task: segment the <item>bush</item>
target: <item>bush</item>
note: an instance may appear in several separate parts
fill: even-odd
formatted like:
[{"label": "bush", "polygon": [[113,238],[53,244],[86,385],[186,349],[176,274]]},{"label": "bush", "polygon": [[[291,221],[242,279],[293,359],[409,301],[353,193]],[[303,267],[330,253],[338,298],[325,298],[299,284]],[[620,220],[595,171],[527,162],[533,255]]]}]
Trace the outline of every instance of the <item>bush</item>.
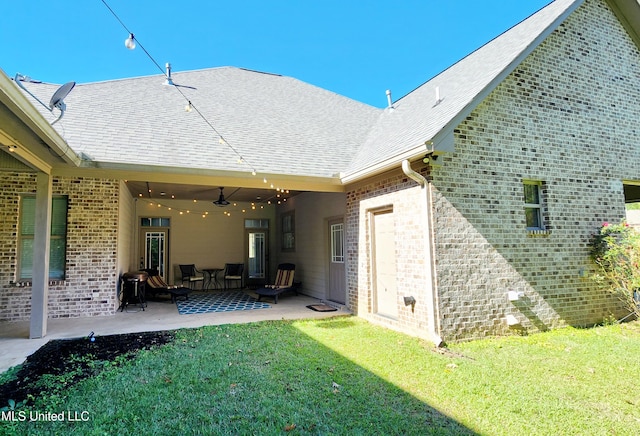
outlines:
[{"label": "bush", "polygon": [[640,318],[639,294],[640,286],[640,232],[628,226],[627,222],[623,221],[619,224],[612,224],[605,222],[600,229],[593,237],[590,244],[591,248],[591,257],[598,270],[593,274],[592,278],[602,285],[606,290],[614,295],[623,303],[625,308]]}]

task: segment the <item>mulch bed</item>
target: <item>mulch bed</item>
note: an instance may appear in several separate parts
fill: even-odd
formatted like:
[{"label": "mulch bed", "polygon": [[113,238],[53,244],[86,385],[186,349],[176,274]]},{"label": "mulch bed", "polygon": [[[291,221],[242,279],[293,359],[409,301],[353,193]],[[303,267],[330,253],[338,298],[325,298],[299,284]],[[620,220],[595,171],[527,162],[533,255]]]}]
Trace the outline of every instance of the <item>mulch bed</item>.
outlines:
[{"label": "mulch bed", "polygon": [[36,398],[46,389],[40,382],[42,376],[47,375],[58,376],[64,374],[73,374],[72,378],[67,380],[68,384],[73,384],[92,376],[99,372],[101,367],[93,363],[100,361],[113,361],[120,356],[130,356],[143,349],[149,349],[172,342],[176,336],[173,331],[161,331],[103,336],[95,336],[93,342],[89,338],[54,340],[49,342],[27,358],[20,368],[15,378],[10,381],[0,385],[0,408],[6,406],[11,399],[18,403],[27,399],[29,394]]}]

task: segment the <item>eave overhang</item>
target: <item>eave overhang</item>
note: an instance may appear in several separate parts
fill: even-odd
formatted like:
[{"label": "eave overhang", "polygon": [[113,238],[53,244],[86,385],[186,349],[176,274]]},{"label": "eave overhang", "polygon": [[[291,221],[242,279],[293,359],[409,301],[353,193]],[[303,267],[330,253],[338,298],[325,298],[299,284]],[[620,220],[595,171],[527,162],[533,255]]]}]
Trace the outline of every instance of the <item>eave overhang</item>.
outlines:
[{"label": "eave overhang", "polygon": [[26,97],[6,74],[0,69],[0,104],[3,108],[5,124],[0,127],[0,140],[5,146],[14,145],[16,149],[13,155],[28,166],[43,172],[50,173],[58,161],[67,165],[78,166],[82,163],[80,157],[69,147],[67,143]]}]

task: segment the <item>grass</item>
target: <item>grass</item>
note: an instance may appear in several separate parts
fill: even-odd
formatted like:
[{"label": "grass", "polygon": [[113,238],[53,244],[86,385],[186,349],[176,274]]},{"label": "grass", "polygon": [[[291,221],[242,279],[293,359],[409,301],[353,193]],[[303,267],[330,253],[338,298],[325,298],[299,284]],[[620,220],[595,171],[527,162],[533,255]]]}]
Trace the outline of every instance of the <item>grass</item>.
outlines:
[{"label": "grass", "polygon": [[353,316],[322,320],[266,322],[179,330],[175,343],[141,353],[120,367],[108,368],[94,378],[83,381],[59,395],[39,397],[28,410],[43,412],[88,412],[88,422],[0,422],[0,431],[28,434],[353,434],[490,434],[583,435],[640,434],[640,382],[637,376],[640,352],[640,326],[639,322],[580,330],[568,328],[526,337],[511,337],[456,344],[438,352],[423,341],[375,326]]}]

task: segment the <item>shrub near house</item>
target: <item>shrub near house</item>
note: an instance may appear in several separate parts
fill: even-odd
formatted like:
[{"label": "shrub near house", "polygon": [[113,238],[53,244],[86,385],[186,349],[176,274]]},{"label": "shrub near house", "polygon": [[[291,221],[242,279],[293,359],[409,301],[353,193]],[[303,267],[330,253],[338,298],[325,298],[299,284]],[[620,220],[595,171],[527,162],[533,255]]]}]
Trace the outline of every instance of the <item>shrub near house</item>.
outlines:
[{"label": "shrub near house", "polygon": [[602,285],[604,290],[616,296],[630,313],[634,313],[636,317],[640,316],[640,306],[638,305],[640,285],[640,233],[629,225],[623,220],[620,224],[612,224],[605,222],[591,240],[591,258],[597,267],[596,272],[591,276],[594,280]]}]

